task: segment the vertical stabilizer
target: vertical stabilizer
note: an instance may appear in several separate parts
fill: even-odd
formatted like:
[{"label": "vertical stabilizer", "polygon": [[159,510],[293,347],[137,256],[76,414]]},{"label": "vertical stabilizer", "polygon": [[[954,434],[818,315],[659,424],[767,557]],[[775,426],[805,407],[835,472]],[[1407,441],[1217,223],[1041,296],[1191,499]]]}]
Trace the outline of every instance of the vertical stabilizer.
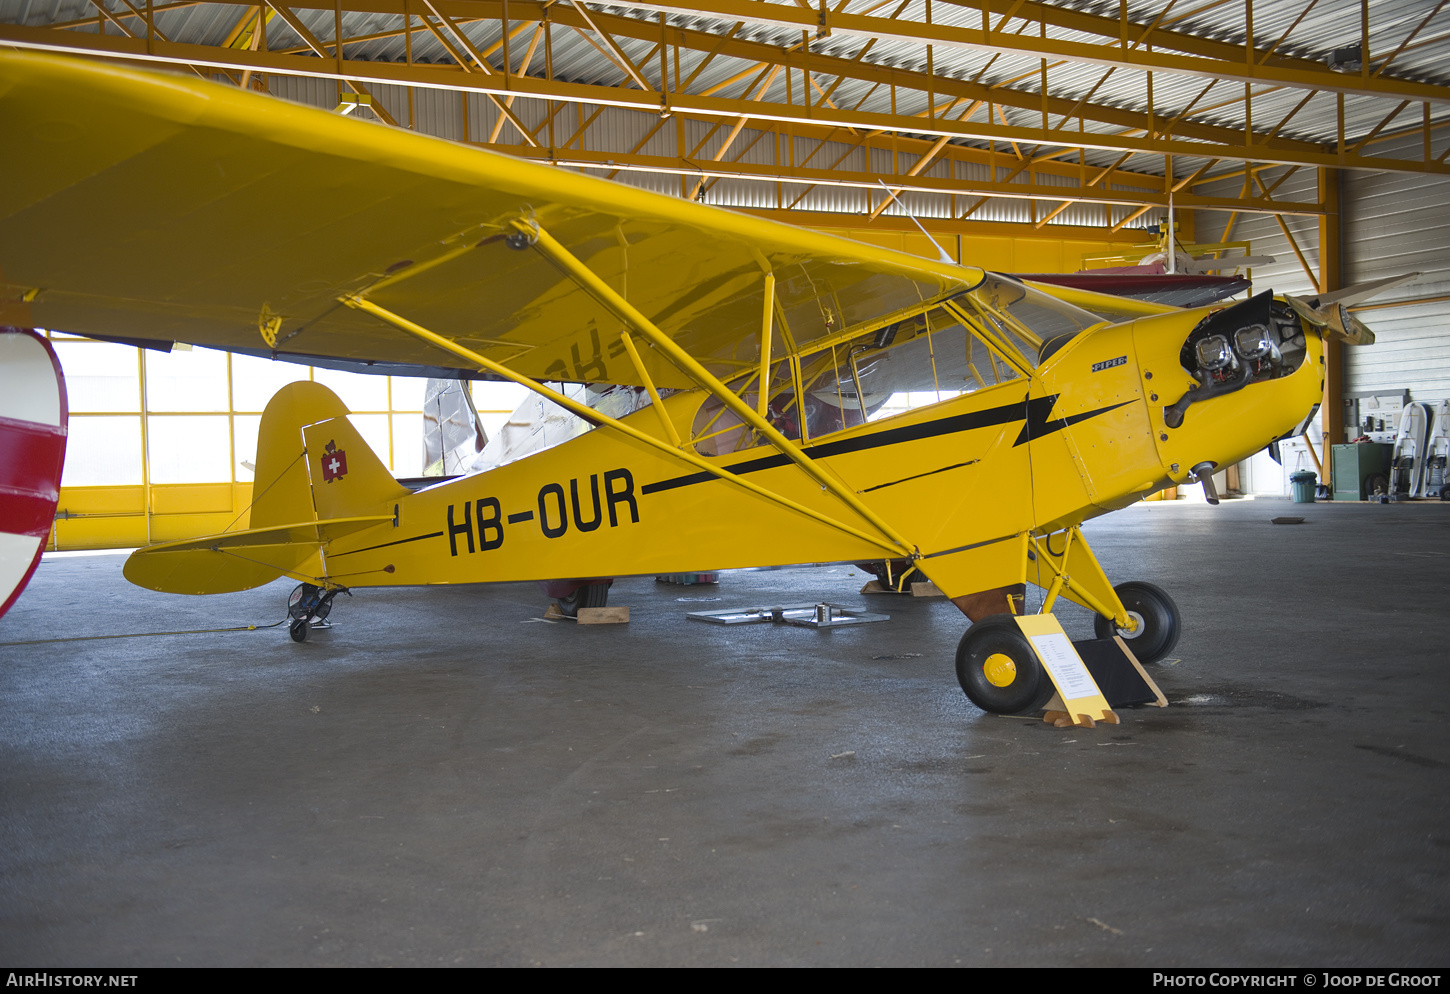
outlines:
[{"label": "vertical stabilizer", "polygon": [[330,389],[314,382],[300,381],[285,385],[269,402],[261,418],[257,448],[257,461],[249,527],[255,529],[312,521],[315,517],[310,478],[304,448],[303,428],[312,423],[347,416],[348,409]]}]

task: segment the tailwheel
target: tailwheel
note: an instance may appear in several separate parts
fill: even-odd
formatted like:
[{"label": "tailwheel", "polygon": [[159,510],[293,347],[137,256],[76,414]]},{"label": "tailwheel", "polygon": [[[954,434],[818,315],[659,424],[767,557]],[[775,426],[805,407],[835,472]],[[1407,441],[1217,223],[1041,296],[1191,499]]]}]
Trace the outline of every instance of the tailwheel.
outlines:
[{"label": "tailwheel", "polygon": [[1114,588],[1135,625],[1132,630],[1119,629],[1111,619],[1099,616],[1095,620],[1095,633],[1098,638],[1122,637],[1140,662],[1151,663],[1161,660],[1177,645],[1181,632],[1181,617],[1176,604],[1167,593],[1155,585],[1144,582],[1126,582]]},{"label": "tailwheel", "polygon": [[321,621],[328,616],[334,591],[325,591],[315,585],[308,583],[301,583],[289,594],[288,607],[289,616],[295,619]]},{"label": "tailwheel", "polygon": [[325,589],[309,583],[301,583],[290,593],[288,601],[288,615],[293,619],[289,629],[289,634],[293,641],[300,643],[305,641],[312,626],[326,628],[331,626],[324,623],[330,612],[333,600],[338,593],[346,588]]},{"label": "tailwheel", "polygon": [[612,580],[596,583],[582,584],[568,595],[555,599],[564,617],[576,618],[580,608],[598,608],[607,606],[608,593]]},{"label": "tailwheel", "polygon": [[1027,639],[1011,615],[1001,614],[987,617],[972,625],[960,642],[956,657],[956,669],[960,685],[971,701],[989,713],[1014,714],[1033,711],[1042,707],[1053,694],[1054,687]]}]

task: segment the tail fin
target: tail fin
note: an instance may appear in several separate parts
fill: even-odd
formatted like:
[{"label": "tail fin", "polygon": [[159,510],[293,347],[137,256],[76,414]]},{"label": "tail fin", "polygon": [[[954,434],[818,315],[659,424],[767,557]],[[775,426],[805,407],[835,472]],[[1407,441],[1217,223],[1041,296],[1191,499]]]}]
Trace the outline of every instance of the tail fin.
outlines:
[{"label": "tail fin", "polygon": [[261,418],[257,446],[257,457],[249,528],[258,529],[313,520],[315,515],[308,464],[302,429],[309,424],[345,416],[349,413],[345,405],[329,388],[313,382],[301,381],[286,385],[269,401]]},{"label": "tail fin", "polygon": [[368,514],[408,494],[347,419],[348,409],[332,391],[318,383],[302,381],[287,385],[271,399],[261,419],[250,529],[258,529],[310,521]]},{"label": "tail fin", "polygon": [[347,419],[347,407],[326,387],[306,381],[286,385],[268,404],[260,423],[256,475],[249,528],[188,541],[168,543],[139,550],[128,559],[123,573],[134,584],[165,592],[203,594],[248,589],[286,575],[320,582],[323,569],[321,549],[330,539],[392,521],[394,506],[409,492],[394,479]]}]

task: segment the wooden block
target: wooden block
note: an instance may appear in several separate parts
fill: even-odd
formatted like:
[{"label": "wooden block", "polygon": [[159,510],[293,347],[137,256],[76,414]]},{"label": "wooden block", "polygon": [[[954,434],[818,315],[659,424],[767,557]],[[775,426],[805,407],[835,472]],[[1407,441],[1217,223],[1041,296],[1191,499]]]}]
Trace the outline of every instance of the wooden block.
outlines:
[{"label": "wooden block", "polygon": [[596,608],[579,608],[577,615],[577,622],[582,625],[629,623],[630,618],[630,609],[626,606],[611,606]]},{"label": "wooden block", "polygon": [[893,593],[895,592],[883,586],[879,579],[874,579],[869,581],[863,586],[859,592],[861,594],[876,594]]},{"label": "wooden block", "polygon": [[562,612],[557,603],[551,602],[546,610],[544,617],[548,620],[569,620],[567,615]]},{"label": "wooden block", "polygon": [[945,597],[945,594],[931,581],[915,582],[910,585],[910,592],[913,597]]}]

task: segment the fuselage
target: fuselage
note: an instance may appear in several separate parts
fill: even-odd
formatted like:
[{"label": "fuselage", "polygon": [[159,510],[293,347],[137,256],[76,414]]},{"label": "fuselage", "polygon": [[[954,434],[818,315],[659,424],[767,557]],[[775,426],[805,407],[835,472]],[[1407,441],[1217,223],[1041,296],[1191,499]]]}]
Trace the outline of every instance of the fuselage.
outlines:
[{"label": "fuselage", "polygon": [[[1223,467],[1246,457],[1307,420],[1323,393],[1322,341],[1307,327],[1295,369],[1191,405],[1177,428],[1168,426],[1164,411],[1200,382],[1181,363],[1187,338],[1211,309],[1158,315],[1081,332],[1027,375],[902,414],[801,442],[802,452],[910,542],[929,576],[934,558],[960,556],[1016,536],[1051,532],[1127,505],[1160,488],[1189,479],[1191,468],[1207,462]],[[377,526],[333,541],[324,549],[326,572],[352,586],[546,579],[573,576],[653,574],[724,568],[883,558],[889,550],[860,536],[872,530],[860,515],[767,444],[712,458],[712,462],[770,492],[772,500],[603,427],[525,459],[396,500],[396,524]],[[707,393],[690,390],[665,398],[662,407],[686,440]],[[625,421],[656,437],[664,434],[656,411],[646,408]],[[949,588],[970,584],[971,569],[948,578]],[[808,508],[851,529],[839,528],[801,512]]]}]

